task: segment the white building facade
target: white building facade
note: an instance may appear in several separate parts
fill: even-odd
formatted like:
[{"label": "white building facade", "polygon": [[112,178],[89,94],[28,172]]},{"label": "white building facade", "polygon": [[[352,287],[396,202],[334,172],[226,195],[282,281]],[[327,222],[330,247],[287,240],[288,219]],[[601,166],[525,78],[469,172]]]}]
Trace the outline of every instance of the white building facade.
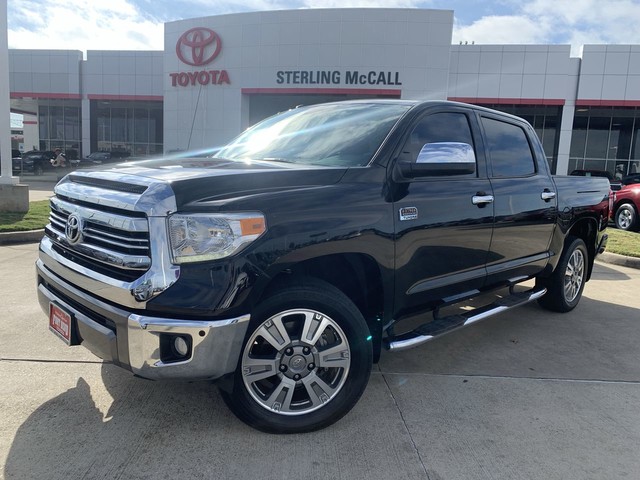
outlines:
[{"label": "white building facade", "polygon": [[571,58],[569,45],[452,45],[453,11],[420,9],[309,9],[244,13],[199,18],[166,23],[164,52],[88,51],[86,61],[79,51],[10,50],[10,87],[13,112],[25,114],[25,125],[37,125],[38,144],[25,146],[46,150],[60,147],[84,156],[93,151],[121,151],[136,156],[172,151],[206,151],[229,140],[250,125],[277,112],[303,104],[359,98],[450,99],[498,108],[526,118],[537,130],[554,171],[561,174],[577,169],[607,170],[621,175],[637,171],[640,157],[640,45],[585,46],[582,58]]}]

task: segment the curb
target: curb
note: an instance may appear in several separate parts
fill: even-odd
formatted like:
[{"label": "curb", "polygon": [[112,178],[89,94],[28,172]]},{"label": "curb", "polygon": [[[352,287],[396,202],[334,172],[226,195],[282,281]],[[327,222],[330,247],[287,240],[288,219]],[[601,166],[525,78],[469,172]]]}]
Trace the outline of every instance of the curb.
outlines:
[{"label": "curb", "polygon": [[640,269],[640,258],[626,256],[608,252],[604,252],[596,257],[596,259],[602,261],[600,262],[631,268]]},{"label": "curb", "polygon": [[39,230],[24,231],[14,232],[6,232],[0,233],[0,245],[18,244],[27,243],[37,243],[43,238],[44,234],[44,228]]}]

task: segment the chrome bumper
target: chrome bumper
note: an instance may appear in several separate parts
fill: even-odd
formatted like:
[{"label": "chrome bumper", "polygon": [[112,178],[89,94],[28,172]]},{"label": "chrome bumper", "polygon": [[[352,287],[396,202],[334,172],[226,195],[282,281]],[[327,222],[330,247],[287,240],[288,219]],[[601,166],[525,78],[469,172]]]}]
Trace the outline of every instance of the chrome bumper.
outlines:
[{"label": "chrome bumper", "polygon": [[[173,319],[144,316],[108,304],[79,290],[57,276],[46,267],[39,259],[36,264],[38,279],[38,298],[42,309],[48,315],[50,302],[56,302],[72,315],[78,342],[99,357],[130,370],[135,374],[148,379],[215,379],[235,371],[250,317],[246,315],[231,319],[203,321]],[[192,344],[191,353],[188,359],[163,363],[160,355],[160,339],[162,334],[177,334],[191,337]]]}]

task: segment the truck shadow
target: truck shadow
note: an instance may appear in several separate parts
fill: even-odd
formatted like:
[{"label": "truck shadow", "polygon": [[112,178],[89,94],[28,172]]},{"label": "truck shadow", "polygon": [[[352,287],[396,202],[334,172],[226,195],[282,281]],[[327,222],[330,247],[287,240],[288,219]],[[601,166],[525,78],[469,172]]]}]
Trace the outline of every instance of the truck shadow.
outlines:
[{"label": "truck shadow", "polygon": [[[637,361],[637,345],[640,341],[638,309],[585,298],[577,309],[566,315],[547,313],[535,305],[526,306],[463,329],[410,351],[383,355],[379,373],[373,374],[367,391],[352,413],[330,428],[308,435],[273,436],[258,432],[244,425],[229,412],[215,387],[209,383],[185,383],[153,382],[139,379],[111,364],[102,364],[100,375],[80,377],[74,387],[40,405],[17,430],[6,460],[4,476],[8,479],[41,478],[53,479],[86,478],[296,478],[309,474],[309,478],[357,478],[364,463],[370,478],[389,478],[389,469],[402,474],[402,478],[415,478],[413,449],[408,446],[405,427],[399,416],[398,407],[389,397],[384,375],[400,375],[408,382],[422,382],[426,388],[437,380],[432,375],[499,375],[524,377],[617,380],[640,380],[640,367]],[[389,458],[379,452],[391,444],[398,457]]]},{"label": "truck shadow", "polygon": [[216,388],[209,383],[179,383],[155,382],[139,379],[111,364],[105,363],[100,370],[106,394],[101,387],[99,378],[78,378],[76,386],[41,405],[19,428],[8,455],[5,470],[6,479],[41,478],[118,478],[130,462],[147,462],[149,457],[155,458],[160,450],[166,458],[167,469],[150,476],[154,478],[179,477],[180,471],[171,471],[172,462],[184,472],[184,461],[180,459],[187,446],[208,437],[222,435],[229,429],[241,430],[245,428],[228,413]]}]

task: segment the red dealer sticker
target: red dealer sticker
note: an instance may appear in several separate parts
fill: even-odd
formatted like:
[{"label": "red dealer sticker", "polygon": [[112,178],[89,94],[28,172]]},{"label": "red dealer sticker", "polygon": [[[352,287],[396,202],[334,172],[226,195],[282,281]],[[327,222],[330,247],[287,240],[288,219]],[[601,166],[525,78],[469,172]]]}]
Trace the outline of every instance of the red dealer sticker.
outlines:
[{"label": "red dealer sticker", "polygon": [[71,342],[71,329],[72,323],[70,314],[54,303],[50,303],[49,328],[52,331],[69,345]]}]

